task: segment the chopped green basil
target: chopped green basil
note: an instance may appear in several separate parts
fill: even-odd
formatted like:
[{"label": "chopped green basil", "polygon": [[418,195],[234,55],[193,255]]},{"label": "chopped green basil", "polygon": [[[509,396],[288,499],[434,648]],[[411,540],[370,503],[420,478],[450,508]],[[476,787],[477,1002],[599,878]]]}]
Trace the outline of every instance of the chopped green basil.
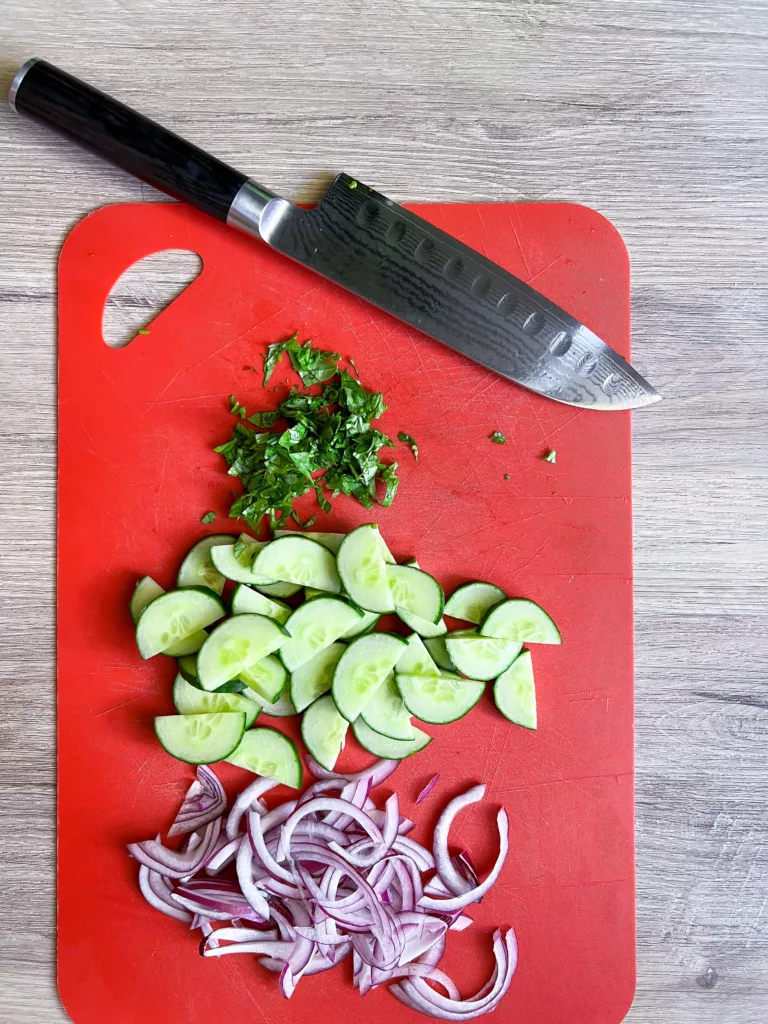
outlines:
[{"label": "chopped green basil", "polygon": [[490,439],[493,443],[501,445],[506,444],[507,439],[505,435],[499,431],[495,431],[490,435]]},{"label": "chopped green basil", "polygon": [[409,445],[413,452],[415,460],[418,462],[418,458],[419,452],[418,445],[414,438],[405,432],[402,431],[398,433],[398,439],[402,442]]},{"label": "chopped green basil", "polygon": [[542,460],[552,464],[556,463],[556,450],[552,449],[542,456]]},{"label": "chopped green basil", "polygon": [[215,521],[216,517],[216,513],[212,511],[208,512],[202,517],[201,522],[206,525],[208,525]]}]

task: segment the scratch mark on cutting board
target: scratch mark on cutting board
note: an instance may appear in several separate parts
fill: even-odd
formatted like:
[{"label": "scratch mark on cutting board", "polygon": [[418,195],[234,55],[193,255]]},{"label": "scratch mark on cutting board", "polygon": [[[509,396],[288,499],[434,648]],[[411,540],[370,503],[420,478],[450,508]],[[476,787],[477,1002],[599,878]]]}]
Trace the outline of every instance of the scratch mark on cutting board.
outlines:
[{"label": "scratch mark on cutting board", "polygon": [[512,214],[510,213],[507,217],[509,225],[513,233],[526,269],[526,280],[530,279],[531,271],[516,229],[512,221]]},{"label": "scratch mark on cutting board", "polygon": [[136,696],[129,699],[113,707],[107,709],[94,716],[96,718],[100,717],[118,710],[142,698],[145,694],[141,693]]}]

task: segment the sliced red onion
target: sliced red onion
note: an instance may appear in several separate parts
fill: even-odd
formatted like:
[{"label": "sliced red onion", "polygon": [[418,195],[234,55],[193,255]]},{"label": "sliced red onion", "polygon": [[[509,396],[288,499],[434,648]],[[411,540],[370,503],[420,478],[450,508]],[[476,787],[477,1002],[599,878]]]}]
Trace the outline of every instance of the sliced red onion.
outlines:
[{"label": "sliced red onion", "polygon": [[207,824],[199,845],[189,847],[185,852],[174,851],[163,845],[159,838],[129,845],[128,850],[135,859],[149,868],[167,877],[182,878],[195,873],[204,865],[209,855],[215,847],[221,830],[221,817]]},{"label": "sliced red onion", "polygon": [[208,860],[205,867],[206,873],[210,876],[214,876],[235,860],[242,836],[238,835],[234,839],[227,841],[214,852]]},{"label": "sliced red onion", "polygon": [[[261,818],[259,814],[251,811],[248,815],[248,835],[253,851],[271,878],[293,884],[294,878],[290,870],[282,866],[274,857],[270,851],[264,837],[261,824]],[[297,811],[288,820],[292,820]]]},{"label": "sliced red onion", "polygon": [[435,774],[427,783],[422,790],[421,790],[416,798],[415,803],[419,804],[429,796],[435,787],[439,779],[439,774]]},{"label": "sliced red onion", "polygon": [[240,830],[241,821],[243,816],[249,809],[260,810],[259,799],[262,795],[278,785],[278,783],[266,778],[257,777],[236,799],[228,817],[226,825],[226,836],[231,840],[235,838]]},{"label": "sliced red onion", "polygon": [[482,800],[486,789],[485,785],[477,785],[449,802],[438,819],[433,836],[433,853],[438,872],[443,882],[454,895],[459,896],[472,889],[471,883],[455,868],[448,850],[448,836],[452,822],[458,813],[463,809]]},{"label": "sliced red onion", "polygon": [[464,914],[460,914],[453,923],[449,926],[449,930],[454,931],[462,931],[468,928],[474,923],[472,918]]},{"label": "sliced red onion", "polygon": [[306,804],[297,808],[282,828],[281,837],[281,847],[286,856],[290,856],[291,834],[300,821],[307,815],[324,811],[339,811],[358,822],[373,839],[382,842],[382,834],[366,812],[348,802],[337,798],[321,796],[313,799]]},{"label": "sliced red onion", "polygon": [[295,944],[291,942],[265,941],[237,942],[222,946],[210,946],[203,951],[204,957],[219,957],[232,954],[264,955],[284,959],[288,957],[293,949]]},{"label": "sliced red onion", "polygon": [[[499,835],[500,850],[495,863],[489,874],[480,885],[466,892],[462,895],[446,899],[440,899],[424,895],[420,901],[420,905],[426,909],[445,912],[462,909],[470,904],[479,900],[495,883],[502,869],[508,850],[508,819],[505,809],[500,809],[497,815],[497,824]],[[448,884],[447,880],[443,878],[444,883]]]},{"label": "sliced red onion", "polygon": [[395,840],[392,847],[393,851],[410,857],[414,862],[420,871],[428,871],[435,867],[435,863],[432,854],[422,846],[406,836],[398,836]]},{"label": "sliced red onion", "polygon": [[197,778],[188,789],[181,807],[168,833],[169,837],[190,833],[203,827],[226,811],[227,801],[224,789],[214,772],[206,764],[197,767]]},{"label": "sliced red onion", "polygon": [[236,868],[238,880],[243,894],[253,910],[265,920],[269,919],[270,913],[269,905],[264,895],[253,881],[253,857],[250,842],[246,836],[241,841],[236,860]]},{"label": "sliced red onion", "polygon": [[141,892],[147,902],[156,909],[168,916],[184,922],[192,921],[192,915],[173,902],[170,896],[171,890],[163,877],[142,864],[139,871],[139,883]]},{"label": "sliced red onion", "polygon": [[464,877],[471,887],[476,887],[479,883],[479,879],[467,851],[461,851],[458,855],[452,858],[452,862],[459,873]]},{"label": "sliced red onion", "polygon": [[349,782],[357,781],[366,778],[371,778],[371,788],[375,788],[386,780],[399,766],[400,762],[393,760],[379,760],[367,769],[356,773],[342,774],[327,770],[318,764],[311,755],[307,755],[306,761],[310,772],[316,779],[323,780],[342,778]]}]

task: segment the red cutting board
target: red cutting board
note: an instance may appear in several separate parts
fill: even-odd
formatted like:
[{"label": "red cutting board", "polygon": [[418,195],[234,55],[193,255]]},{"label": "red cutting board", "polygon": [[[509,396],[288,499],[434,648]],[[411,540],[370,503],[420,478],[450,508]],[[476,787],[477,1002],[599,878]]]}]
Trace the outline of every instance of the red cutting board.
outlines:
[{"label": "red cutting board", "polygon": [[[288,1004],[271,976],[248,957],[202,960],[196,937],[143,902],[125,844],[167,829],[194,770],[170,759],[153,739],[152,716],[170,712],[174,663],[163,656],[143,664],[136,652],[127,604],[135,580],[146,572],[170,588],[183,553],[204,533],[241,530],[226,516],[234,485],[212,447],[231,433],[228,396],[234,392],[250,409],[277,401],[294,378],[285,367],[274,376],[281,391],[263,394],[257,372],[265,346],[294,332],[355,359],[363,381],[385,393],[384,431],[405,430],[419,440],[420,462],[400,445],[401,487],[393,508],[369,512],[341,497],[316,528],[341,531],[375,518],[397,558],[414,556],[449,589],[466,580],[485,579],[542,604],[561,626],[564,644],[534,648],[540,725],[536,733],[517,728],[498,715],[488,694],[463,722],[427,729],[436,737],[427,751],[404,762],[391,780],[425,841],[445,800],[480,780],[489,784],[486,804],[463,813],[454,837],[486,871],[495,854],[494,808],[503,803],[510,815],[511,849],[501,880],[473,913],[475,926],[450,938],[444,965],[467,995],[479,988],[491,970],[490,933],[496,925],[515,927],[520,943],[520,968],[494,1020],[542,1024],[615,1024],[627,1013],[634,990],[632,587],[629,414],[578,411],[522,390],[255,243],[179,205],[122,205],[99,210],[80,223],[65,242],[60,267],[58,679],[59,723],[59,991],[75,1024],[251,1024],[255,1021],[324,1024],[363,1014],[367,1024],[405,1024],[418,1018],[384,990],[374,990],[361,1007],[348,966],[302,981]],[[594,211],[568,204],[420,205],[417,212],[541,289],[620,351],[629,355],[628,255],[616,230]],[[125,349],[111,350],[101,339],[102,312],[110,287],[132,262],[168,247],[199,252],[205,268],[195,282]],[[225,764],[220,773],[230,792],[246,783],[247,773]],[[415,808],[414,797],[436,770],[441,782],[429,800]],[[340,766],[360,767],[366,759],[351,739]],[[209,508],[219,513],[212,527],[199,522]],[[488,440],[497,429],[509,438],[503,447]],[[557,450],[556,466],[540,459],[550,447]]]}]

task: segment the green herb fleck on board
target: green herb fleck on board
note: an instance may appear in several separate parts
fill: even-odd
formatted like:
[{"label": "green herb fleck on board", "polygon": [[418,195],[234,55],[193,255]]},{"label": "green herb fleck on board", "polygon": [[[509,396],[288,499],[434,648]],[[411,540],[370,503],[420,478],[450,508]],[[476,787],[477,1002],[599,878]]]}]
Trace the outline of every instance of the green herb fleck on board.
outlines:
[{"label": "green herb fleck on board", "polygon": [[202,518],[201,521],[203,524],[208,525],[214,522],[216,518],[216,513],[212,511],[208,511]]},{"label": "green herb fleck on board", "polygon": [[510,480],[511,478],[511,474],[508,473],[504,475],[504,479],[506,480]]},{"label": "green herb fleck on board", "polygon": [[144,328],[140,329],[136,332],[140,335],[149,335],[151,330]]},{"label": "green herb fleck on board", "polygon": [[215,449],[227,462],[229,475],[239,478],[244,490],[231,506],[230,516],[242,518],[255,530],[266,515],[273,526],[290,518],[305,528],[316,522],[314,516],[303,523],[293,509],[294,501],[314,490],[320,509],[330,512],[331,500],[341,494],[352,496],[368,509],[377,503],[387,508],[393,501],[398,487],[397,463],[384,463],[380,458],[381,448],[396,446],[394,441],[372,425],[386,410],[382,393],[369,391],[346,370],[338,367],[339,354],[313,348],[310,341],[300,344],[295,334],[288,340],[268,347],[264,368],[265,385],[285,351],[306,389],[318,385],[316,392],[294,388],[274,411],[249,414],[234,395],[230,400],[231,413],[238,417],[230,440]]},{"label": "green herb fleck on board", "polygon": [[556,450],[552,449],[545,453],[542,457],[543,461],[553,464],[557,463],[556,462]]},{"label": "green herb fleck on board", "polygon": [[356,180],[351,180],[349,184],[349,188],[351,189],[355,189],[356,188],[358,184]]},{"label": "green herb fleck on board", "polygon": [[413,452],[415,460],[418,462],[419,454],[418,444],[412,436],[402,431],[397,434],[399,440],[403,443],[408,444],[411,448]]},{"label": "green herb fleck on board", "polygon": [[490,439],[493,443],[501,445],[506,444],[507,440],[505,435],[499,431],[495,431],[490,435]]}]

